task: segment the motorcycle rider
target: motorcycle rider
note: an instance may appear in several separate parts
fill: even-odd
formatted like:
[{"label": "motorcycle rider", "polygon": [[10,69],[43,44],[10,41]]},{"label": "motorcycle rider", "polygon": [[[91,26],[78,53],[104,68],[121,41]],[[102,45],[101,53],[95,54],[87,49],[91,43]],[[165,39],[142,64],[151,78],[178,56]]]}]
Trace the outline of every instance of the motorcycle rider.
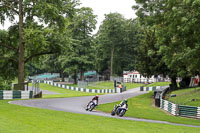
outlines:
[{"label": "motorcycle rider", "polygon": [[125,106],[128,111],[128,101],[129,100],[125,99],[122,101],[121,102],[119,105],[119,107],[124,107],[122,106],[127,105]]},{"label": "motorcycle rider", "polygon": [[98,104],[98,100],[99,96],[97,94],[96,96],[92,98],[92,100],[88,103],[86,111],[87,109],[88,111],[88,107],[91,102],[93,102],[95,105],[96,107]]}]

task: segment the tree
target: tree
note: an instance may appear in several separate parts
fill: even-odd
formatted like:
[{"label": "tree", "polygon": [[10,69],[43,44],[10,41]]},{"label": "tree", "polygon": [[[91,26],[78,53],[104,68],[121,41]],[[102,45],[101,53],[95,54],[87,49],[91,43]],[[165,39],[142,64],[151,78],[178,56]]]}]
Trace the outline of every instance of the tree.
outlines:
[{"label": "tree", "polygon": [[136,21],[134,20],[128,20],[124,18],[121,14],[115,13],[111,13],[106,15],[105,14],[105,19],[100,27],[100,28],[96,36],[96,67],[99,72],[102,73],[102,71],[107,70],[105,69],[110,69],[110,76],[114,76],[117,75],[121,76],[124,69],[125,70],[134,70],[136,60],[137,51],[137,47],[139,40],[138,32],[139,33],[140,32]]},{"label": "tree", "polygon": [[142,26],[152,30],[153,29],[155,30],[155,34],[156,42],[154,45],[157,49],[152,52],[157,52],[162,57],[159,62],[163,62],[166,66],[169,71],[168,74],[172,79],[174,85],[176,88],[175,81],[177,76],[181,77],[186,80],[192,76],[199,73],[199,69],[197,64],[199,64],[199,60],[196,58],[198,53],[199,45],[199,37],[197,37],[199,33],[199,29],[197,28],[199,20],[199,2],[195,0],[187,1],[188,0],[182,1],[165,0],[159,1],[155,1],[137,0],[137,2],[142,5],[135,7],[138,16]]},{"label": "tree", "polygon": [[[18,83],[23,83],[24,81],[24,64],[25,62],[30,60],[34,57],[46,54],[49,54],[53,52],[51,51],[45,51],[40,50],[40,52],[34,53],[25,59],[26,54],[26,47],[30,48],[31,47],[26,45],[28,41],[31,45],[32,51],[35,47],[37,48],[42,45],[34,42],[38,41],[37,40],[37,37],[42,38],[43,44],[45,44],[47,48],[48,46],[48,41],[46,38],[48,35],[48,28],[43,27],[43,24],[45,24],[49,27],[56,25],[62,29],[63,26],[64,28],[65,22],[65,17],[71,17],[74,12],[74,8],[77,4],[77,0],[59,0],[55,1],[51,0],[50,1],[42,0],[34,1],[36,0],[18,0],[20,1],[12,0],[1,0],[0,3],[1,8],[0,9],[0,20],[2,25],[7,17],[11,22],[13,22],[17,21],[18,28],[16,28],[18,32],[18,41],[14,48],[18,49]],[[34,36],[31,40],[27,40],[25,39],[30,37],[30,34]],[[6,42],[6,44],[0,44],[1,48],[4,45],[8,46],[11,45]],[[32,40],[34,43],[31,43]],[[42,40],[38,40],[40,42]],[[41,24],[38,23],[40,22]]]},{"label": "tree", "polygon": [[91,8],[82,7],[81,9],[77,10],[77,12],[76,14],[71,21],[71,22],[68,27],[71,31],[71,43],[69,43],[68,47],[62,52],[64,52],[62,56],[60,56],[60,62],[62,62],[62,65],[65,69],[66,67],[65,72],[74,72],[75,84],[76,82],[77,73],[80,72],[81,74],[81,80],[84,80],[84,71],[85,71],[92,68],[93,64],[92,63],[92,39],[91,33],[95,28],[96,21],[96,17],[97,16],[93,15],[93,12]]},{"label": "tree", "polygon": [[[125,21],[124,17],[120,14],[116,13],[111,13],[107,15],[105,15],[105,19],[99,29],[97,37],[99,38],[101,46],[100,46],[103,53],[103,56],[106,57],[110,58],[110,76],[113,76],[114,74],[114,70],[113,72],[115,57],[116,53],[120,54],[119,53],[120,49],[120,46],[122,46],[123,42],[122,36],[124,35],[124,27]],[[117,67],[117,64],[115,64],[115,67]]]}]

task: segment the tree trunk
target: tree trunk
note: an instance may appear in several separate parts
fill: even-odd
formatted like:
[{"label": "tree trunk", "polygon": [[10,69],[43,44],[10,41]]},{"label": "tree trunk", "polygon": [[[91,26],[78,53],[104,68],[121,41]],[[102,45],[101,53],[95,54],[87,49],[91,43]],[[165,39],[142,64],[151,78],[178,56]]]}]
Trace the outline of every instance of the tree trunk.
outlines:
[{"label": "tree trunk", "polygon": [[60,75],[63,83],[65,81],[64,78],[64,73],[62,69],[60,72]]},{"label": "tree trunk", "polygon": [[177,86],[176,77],[171,77],[171,79],[170,90],[176,90],[177,88]]},{"label": "tree trunk", "polygon": [[74,77],[73,75],[74,80],[74,84],[77,84],[77,73],[78,72],[74,71]]},{"label": "tree trunk", "polygon": [[[19,0],[19,52],[18,67],[18,82],[19,84],[24,82],[24,48],[23,33],[23,8],[22,6],[23,0]],[[21,89],[24,89],[23,85]]]},{"label": "tree trunk", "polygon": [[81,81],[84,81],[84,71],[81,71],[81,73],[80,77]]},{"label": "tree trunk", "polygon": [[111,50],[111,61],[110,72],[110,76],[113,76],[113,62],[114,56],[113,58],[114,54],[114,46]]}]

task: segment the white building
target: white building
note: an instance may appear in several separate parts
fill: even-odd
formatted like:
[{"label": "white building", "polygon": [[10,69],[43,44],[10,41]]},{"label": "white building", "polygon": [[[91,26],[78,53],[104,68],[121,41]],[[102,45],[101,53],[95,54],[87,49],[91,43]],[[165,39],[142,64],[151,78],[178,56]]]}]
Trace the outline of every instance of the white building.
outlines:
[{"label": "white building", "polygon": [[123,74],[123,82],[128,83],[135,83],[133,82],[140,83],[144,83],[148,82],[149,83],[156,82],[157,80],[158,79],[153,76],[149,78],[145,77],[142,75],[137,71],[131,71],[133,72],[128,71],[124,71]]}]

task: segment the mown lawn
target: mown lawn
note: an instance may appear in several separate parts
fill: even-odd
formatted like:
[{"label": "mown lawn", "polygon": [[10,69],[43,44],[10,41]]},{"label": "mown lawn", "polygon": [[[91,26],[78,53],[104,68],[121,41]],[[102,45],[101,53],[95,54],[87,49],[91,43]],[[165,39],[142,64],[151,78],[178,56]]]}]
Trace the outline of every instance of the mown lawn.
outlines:
[{"label": "mown lawn", "polygon": [[124,85],[125,85],[127,90],[134,88],[141,87],[139,86],[144,86],[144,84],[138,83],[124,83]]},{"label": "mown lawn", "polygon": [[40,83],[40,89],[46,90],[59,93],[61,94],[45,94],[44,93],[43,98],[55,98],[68,97],[72,97],[87,96],[95,95],[98,93],[89,93],[77,91],[70,90],[54,86],[42,83]]},{"label": "mown lawn", "polygon": [[93,132],[100,133],[158,133],[162,132],[169,133],[196,133],[200,132],[200,128],[188,127],[178,126],[163,124],[151,123],[123,120],[98,116],[71,113],[59,111],[55,111],[51,110],[26,107],[16,105],[8,104],[8,100],[0,100],[0,133],[95,133]]},{"label": "mown lawn", "polygon": [[[124,115],[127,116],[139,118],[142,118],[156,120],[166,121],[176,123],[189,124],[196,125],[200,125],[200,120],[184,118],[173,116],[167,113],[166,113],[160,109],[154,106],[152,98],[153,92],[150,92],[150,93],[142,95],[132,98],[128,99],[128,103],[129,107],[127,113]],[[115,104],[119,104],[119,102],[116,102],[107,104],[99,105],[97,109],[102,111],[110,113],[113,108],[113,107]]]},{"label": "mown lawn", "polygon": [[166,86],[170,84],[172,82],[155,82],[151,84],[144,86],[146,87],[159,86]]},{"label": "mown lawn", "polygon": [[[102,81],[98,82],[90,83],[87,87],[87,89],[114,89],[114,82],[110,81]],[[130,89],[139,87],[144,85],[145,84],[135,83],[124,83],[124,85],[125,85],[127,90]],[[68,86],[79,87],[75,84],[69,84]]]},{"label": "mown lawn", "polygon": [[[181,89],[174,91],[166,96],[167,99],[172,102],[177,104],[184,105],[196,106],[200,107],[200,87],[196,87],[198,88],[191,88]],[[170,98],[171,94],[175,94],[177,96],[175,97],[171,97]]]}]

